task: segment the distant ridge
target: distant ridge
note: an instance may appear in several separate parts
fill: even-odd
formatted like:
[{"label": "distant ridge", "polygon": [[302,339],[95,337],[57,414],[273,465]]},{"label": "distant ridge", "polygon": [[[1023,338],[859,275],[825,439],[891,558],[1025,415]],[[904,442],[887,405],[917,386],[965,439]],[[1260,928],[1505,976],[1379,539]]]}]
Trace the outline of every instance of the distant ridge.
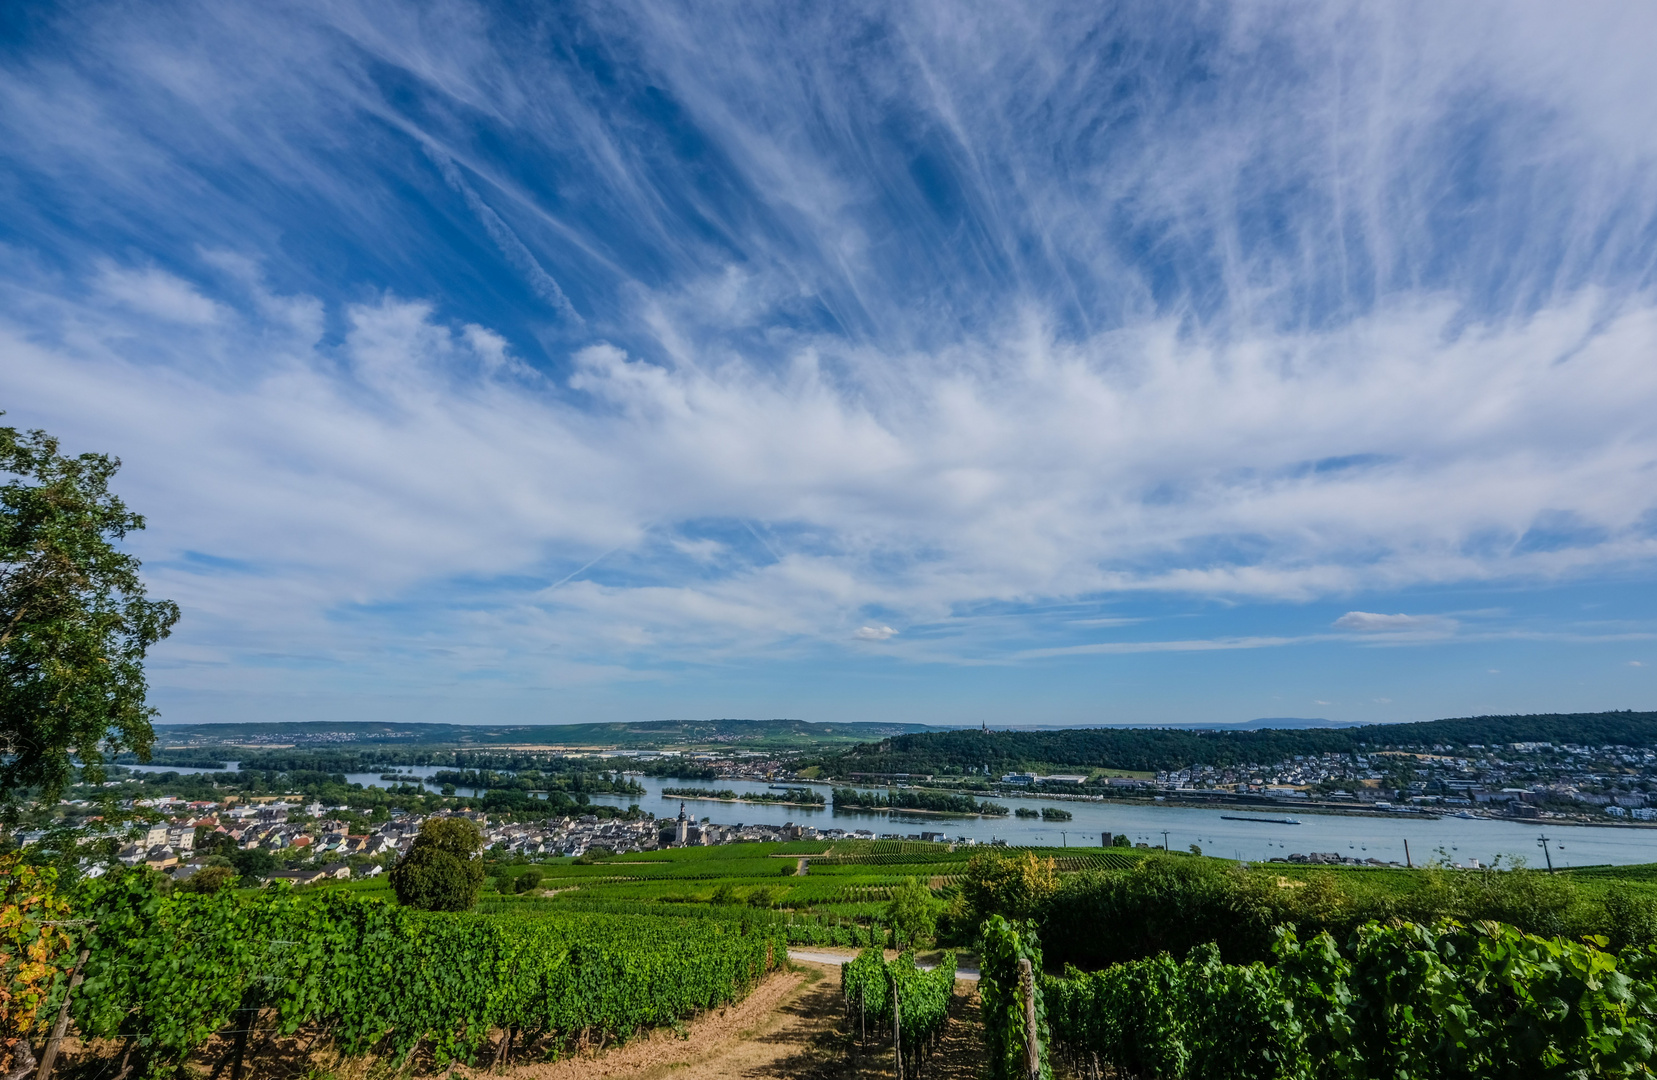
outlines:
[{"label": "distant ridge", "polygon": [[549,725],[299,721],[155,725],[158,749],[281,746],[308,748],[362,744],[444,747],[472,747],[540,745],[585,748],[646,749],[664,747],[739,745],[750,748],[846,744],[947,729],[923,724],[870,722],[816,723],[793,719],[708,719]]},{"label": "distant ridge", "polygon": [[909,734],[852,748],[820,762],[824,770],[837,775],[947,772],[981,769],[990,776],[1011,772],[1053,772],[1080,767],[1152,771],[1202,764],[1267,763],[1305,754],[1370,752],[1391,747],[1439,748],[1476,747],[1515,742],[1534,742],[1657,747],[1657,712],[1615,712],[1461,717],[1418,722],[1348,726],[1301,718],[1263,718],[1244,725],[1163,726],[961,730]]},{"label": "distant ridge", "polygon": [[1007,730],[1114,729],[1131,729],[1185,731],[1235,731],[1337,729],[1364,726],[1361,722],[1347,721],[1335,721],[1323,718],[1275,717],[1271,718],[1258,718],[1244,722],[1218,721],[1197,721],[1178,723],[1161,723],[1137,721],[1127,721],[1064,725],[996,725],[996,730]]}]

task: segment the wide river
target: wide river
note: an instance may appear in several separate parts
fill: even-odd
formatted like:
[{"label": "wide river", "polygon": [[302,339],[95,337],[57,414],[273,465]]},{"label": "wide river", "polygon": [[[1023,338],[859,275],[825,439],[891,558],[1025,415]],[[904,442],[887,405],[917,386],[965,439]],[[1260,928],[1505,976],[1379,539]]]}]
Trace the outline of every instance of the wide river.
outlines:
[{"label": "wide river", "polygon": [[[1155,805],[1103,803],[996,797],[1011,809],[1053,807],[1071,811],[1075,819],[1060,824],[1008,817],[962,817],[894,812],[837,811],[833,808],[686,800],[687,813],[718,824],[799,824],[911,835],[924,831],[945,832],[950,839],[1003,840],[1009,843],[1098,848],[1102,833],[1125,834],[1133,841],[1182,851],[1197,844],[1205,854],[1257,862],[1294,853],[1326,852],[1405,863],[1405,840],[1417,867],[1442,852],[1452,862],[1524,859],[1529,865],[1545,865],[1538,839],[1545,831],[1556,867],[1657,862],[1657,829],[1573,826],[1474,818],[1390,818],[1316,814],[1292,810],[1248,811]],[[593,801],[623,806],[633,802],[663,818],[677,815],[679,801],[661,796],[663,787],[698,787],[759,793],[769,790],[767,783],[735,780],[693,781],[634,776],[647,793],[641,797],[594,795]],[[376,773],[347,774],[347,781],[370,787],[392,787]],[[438,767],[404,767],[398,771],[412,779],[430,777]],[[144,772],[193,772],[164,766],[125,766]],[[1299,825],[1270,824],[1269,818],[1294,818]],[[1257,819],[1249,821],[1224,820],[1222,814]],[[829,786],[811,785],[828,797]]]}]

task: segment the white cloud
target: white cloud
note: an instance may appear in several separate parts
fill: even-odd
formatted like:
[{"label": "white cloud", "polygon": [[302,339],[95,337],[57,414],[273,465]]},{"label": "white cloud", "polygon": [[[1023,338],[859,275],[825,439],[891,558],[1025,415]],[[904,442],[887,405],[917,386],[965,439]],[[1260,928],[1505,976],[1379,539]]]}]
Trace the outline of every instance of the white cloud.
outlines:
[{"label": "white cloud", "polygon": [[[1507,327],[1446,338],[1447,311],[1411,308],[1333,333],[1202,344],[1159,325],[1070,345],[1033,330],[988,348],[909,356],[873,393],[873,357],[839,348],[836,362],[865,381],[825,374],[833,341],[815,340],[781,373],[741,362],[678,368],[644,362],[605,344],[578,353],[568,394],[513,360],[495,334],[438,323],[429,305],[391,300],[348,308],[342,345],[320,344],[304,298],[262,299],[163,339],[179,361],[168,367],[122,359],[133,326],[117,312],[62,303],[54,316],[73,338],[0,326],[6,393],[36,422],[127,459],[122,488],[153,524],[140,541],[164,593],[184,601],[210,653],[342,639],[338,611],[417,602],[484,648],[444,664],[612,664],[633,649],[657,658],[707,658],[833,642],[870,607],[901,611],[911,623],[952,624],[964,607],[1141,591],[1294,599],[1446,581],[1547,580],[1650,560],[1655,546],[1641,523],[1657,502],[1641,463],[1657,460],[1657,373],[1638,359],[1657,351],[1657,315],[1635,307],[1607,320],[1588,299]],[[1305,635],[1090,644],[1019,650],[1019,656],[1260,648],[1313,639]],[[1449,617],[1351,611],[1334,629],[1403,640],[1457,630]],[[1538,517],[1565,512],[1598,530],[1588,542],[1527,547],[1518,542]],[[909,635],[904,656],[947,658],[961,646]],[[254,570],[205,574],[183,551],[232,558]],[[691,577],[661,568],[658,549],[706,568]],[[1374,455],[1351,467],[1314,469],[1305,465],[1354,451]],[[203,358],[251,357],[234,380]],[[1243,534],[1256,548],[1246,561],[1231,556],[1223,541]],[[1578,343],[1568,370],[1553,362],[1562,341]],[[709,540],[705,522],[733,522],[729,537]],[[556,588],[489,584],[526,575]]]},{"label": "white cloud", "polygon": [[221,316],[218,305],[203,295],[191,284],[171,274],[155,268],[135,269],[118,267],[105,261],[93,285],[101,294],[128,307],[138,314],[170,322],[199,326],[214,323]]},{"label": "white cloud", "polygon": [[1335,628],[1366,633],[1416,633],[1423,632],[1446,633],[1454,630],[1457,625],[1456,620],[1434,615],[1383,614],[1357,611],[1350,611],[1333,622]]},{"label": "white cloud", "polygon": [[1635,660],[1630,660],[1632,661],[1628,661],[1628,666],[1637,667],[1642,667],[1646,666],[1644,662],[1639,661]]},{"label": "white cloud", "polygon": [[866,625],[859,628],[853,635],[857,639],[865,641],[886,641],[898,633],[895,629],[885,625],[875,626]]}]

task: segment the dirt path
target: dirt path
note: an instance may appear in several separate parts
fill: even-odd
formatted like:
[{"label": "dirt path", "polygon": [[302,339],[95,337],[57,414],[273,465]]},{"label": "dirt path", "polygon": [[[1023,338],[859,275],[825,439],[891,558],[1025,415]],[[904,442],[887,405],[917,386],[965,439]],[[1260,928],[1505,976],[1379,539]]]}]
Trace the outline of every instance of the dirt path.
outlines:
[{"label": "dirt path", "polygon": [[[684,1039],[668,1030],[597,1055],[556,1062],[520,1065],[501,1073],[457,1068],[455,1077],[507,1076],[516,1080],[594,1080],[600,1078],[699,1080],[869,1080],[893,1075],[891,1048],[871,1046],[854,1057],[852,1040],[844,1029],[837,965],[796,962],[794,971],[775,974],[741,1003],[693,1022]],[[976,989],[960,982],[953,1022],[942,1046],[926,1071],[927,1080],[969,1080],[977,1077],[982,1057],[978,1039]]]}]

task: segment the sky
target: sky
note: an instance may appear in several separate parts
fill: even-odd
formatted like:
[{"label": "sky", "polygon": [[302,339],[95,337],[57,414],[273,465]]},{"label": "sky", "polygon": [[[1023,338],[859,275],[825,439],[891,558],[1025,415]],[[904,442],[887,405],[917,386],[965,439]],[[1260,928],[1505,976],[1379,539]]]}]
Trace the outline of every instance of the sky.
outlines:
[{"label": "sky", "polygon": [[153,594],[179,602],[184,618],[150,656],[151,697],[164,722],[304,719],[547,723],[719,716],[978,724],[1181,723],[1289,716],[1372,723],[1472,714],[1657,707],[1657,13],[1647,2],[841,3],[84,2],[12,0],[0,21],[0,421],[122,458],[116,489],[149,525],[128,539]]}]

